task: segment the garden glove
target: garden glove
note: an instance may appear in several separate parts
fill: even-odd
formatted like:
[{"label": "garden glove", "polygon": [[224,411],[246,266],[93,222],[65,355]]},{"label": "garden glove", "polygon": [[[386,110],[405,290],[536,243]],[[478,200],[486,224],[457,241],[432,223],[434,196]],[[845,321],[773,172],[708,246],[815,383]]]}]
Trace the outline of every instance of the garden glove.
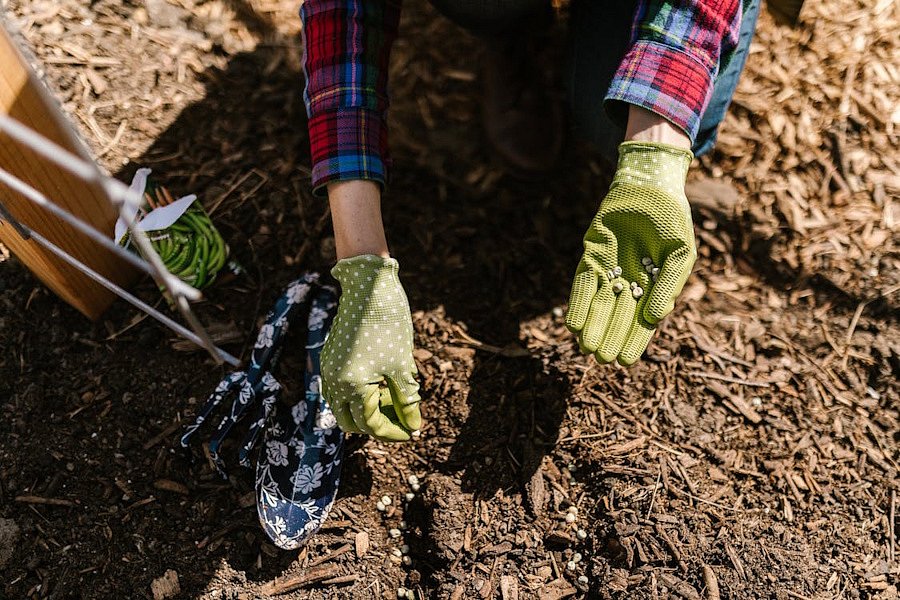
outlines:
[{"label": "garden glove", "polygon": [[627,366],[637,361],[645,350],[660,320],[671,312],[696,260],[696,250],[690,208],[684,190],[686,175],[693,157],[691,152],[661,143],[625,142],[620,145],[618,167],[609,191],[584,237],[584,253],[574,277],[566,320],[567,327],[577,335],[582,351],[593,354],[600,363],[618,362]]},{"label": "garden glove", "polygon": [[346,432],[363,432],[385,441],[408,441],[411,432],[419,429],[421,424],[419,387],[415,379],[417,371],[413,357],[413,329],[407,297],[398,277],[399,264],[395,259],[368,255],[339,260],[330,273],[341,283],[342,292],[336,317],[321,354],[322,390],[341,428]]}]

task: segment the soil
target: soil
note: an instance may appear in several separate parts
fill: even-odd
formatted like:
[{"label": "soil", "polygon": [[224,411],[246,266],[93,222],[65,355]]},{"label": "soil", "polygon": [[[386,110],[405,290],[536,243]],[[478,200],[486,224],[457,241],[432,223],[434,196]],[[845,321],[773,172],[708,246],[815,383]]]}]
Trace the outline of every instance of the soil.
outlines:
[{"label": "soil", "polygon": [[[176,435],[226,371],[120,301],[97,323],[88,322],[45,290],[13,257],[0,261],[0,598],[57,598],[197,598],[397,598],[397,587],[413,589],[419,598],[897,599],[900,582],[896,521],[900,451],[900,347],[897,194],[900,189],[896,2],[810,1],[796,30],[778,26],[763,14],[746,72],[713,154],[696,163],[689,177],[701,256],[679,305],[638,366],[600,366],[579,353],[562,317],[584,230],[608,184],[609,169],[573,141],[559,174],[527,187],[504,175],[482,143],[478,105],[478,44],[421,1],[408,1],[392,68],[392,145],[396,169],[384,206],[389,235],[413,309],[427,423],[419,440],[398,446],[351,437],[339,500],[327,525],[300,552],[283,552],[268,543],[256,520],[251,474],[235,465],[228,480],[219,479],[197,449],[191,458],[175,450]],[[126,182],[137,167],[148,166],[176,193],[199,193],[248,274],[212,289],[197,311],[244,357],[268,306],[302,269],[327,269],[334,255],[324,200],[311,197],[296,2],[5,0],[58,96],[107,169]],[[287,350],[279,376],[289,392],[302,389],[300,352]],[[303,576],[323,567],[331,582],[303,584]],[[406,543],[412,565],[397,564],[390,551]],[[410,473],[422,480],[421,492],[405,503]],[[374,507],[385,493],[395,500],[386,514]],[[138,293],[158,303],[153,285],[143,282]],[[403,520],[409,525],[398,541],[387,534]]]}]

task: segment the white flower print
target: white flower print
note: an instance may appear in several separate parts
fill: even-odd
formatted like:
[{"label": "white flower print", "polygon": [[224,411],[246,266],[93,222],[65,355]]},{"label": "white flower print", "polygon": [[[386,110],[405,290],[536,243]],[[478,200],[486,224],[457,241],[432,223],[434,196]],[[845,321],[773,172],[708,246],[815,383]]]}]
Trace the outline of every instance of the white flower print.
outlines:
[{"label": "white flower print", "polygon": [[307,404],[304,400],[294,405],[291,411],[294,422],[298,426],[303,424],[307,417],[308,413],[308,409]]},{"label": "white flower print", "polygon": [[311,310],[308,322],[308,331],[316,331],[322,328],[328,316],[328,312],[321,307],[316,305],[314,305]]},{"label": "white flower print", "polygon": [[302,301],[309,291],[309,285],[307,284],[298,282],[289,288],[286,293],[287,302],[290,304],[295,304]]},{"label": "white flower print", "polygon": [[277,440],[269,440],[266,449],[269,464],[277,466],[287,466],[288,462],[288,454],[289,450],[287,445]]},{"label": "white flower print", "polygon": [[286,523],[283,517],[277,515],[274,520],[268,521],[269,526],[270,526],[275,534],[281,536],[286,528]]},{"label": "white flower print", "polygon": [[263,388],[266,391],[272,392],[273,391],[278,391],[281,389],[281,385],[279,383],[270,372],[265,372],[262,378]]},{"label": "white flower print", "polygon": [[315,429],[324,430],[332,429],[337,426],[336,419],[331,411],[327,409],[320,411],[317,416],[316,419]]},{"label": "white flower print", "polygon": [[307,393],[308,394],[313,394],[316,396],[312,399],[317,399],[321,392],[321,375],[315,375],[311,378]]},{"label": "white flower print", "polygon": [[256,348],[267,348],[272,347],[274,331],[274,325],[266,323],[261,327],[257,341]]},{"label": "white flower print", "polygon": [[306,446],[305,442],[301,439],[295,437],[291,439],[287,444],[294,449],[296,455],[301,457],[305,454],[306,450]]},{"label": "white flower print", "polygon": [[309,493],[320,486],[323,474],[323,470],[321,465],[317,463],[311,466],[309,465],[302,465],[298,471],[293,474],[290,480],[294,486],[294,490],[304,494]]}]

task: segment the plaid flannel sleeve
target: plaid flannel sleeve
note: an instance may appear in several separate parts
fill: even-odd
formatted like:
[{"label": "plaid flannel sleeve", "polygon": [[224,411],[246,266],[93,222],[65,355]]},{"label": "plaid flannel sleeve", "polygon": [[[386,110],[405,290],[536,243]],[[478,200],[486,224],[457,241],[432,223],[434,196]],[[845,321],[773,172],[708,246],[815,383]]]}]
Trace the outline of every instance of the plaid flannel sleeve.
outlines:
[{"label": "plaid flannel sleeve", "polygon": [[307,109],[312,165],[312,183],[315,194],[325,194],[325,184],[335,181],[362,179],[375,181],[384,186],[388,178],[390,164],[386,118],[388,105],[387,88],[388,65],[391,47],[397,34],[402,0],[304,0],[300,11],[303,28],[304,61],[303,66],[306,82],[304,100]]},{"label": "plaid flannel sleeve", "polygon": [[741,23],[741,0],[640,0],[633,23],[631,43],[614,76],[604,102],[611,117],[622,124],[626,123],[628,105],[636,105],[661,115],[686,132],[693,141],[697,135],[701,119],[711,97],[714,83],[721,68],[727,64],[737,45]]}]

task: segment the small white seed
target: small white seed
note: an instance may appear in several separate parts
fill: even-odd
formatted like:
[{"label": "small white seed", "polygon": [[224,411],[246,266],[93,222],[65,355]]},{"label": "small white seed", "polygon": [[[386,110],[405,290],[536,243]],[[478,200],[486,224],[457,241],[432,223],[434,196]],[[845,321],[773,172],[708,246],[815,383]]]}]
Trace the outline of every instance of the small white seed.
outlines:
[{"label": "small white seed", "polygon": [[400,552],[403,554],[408,554],[410,550],[410,548],[408,544],[403,544],[400,549]]},{"label": "small white seed", "polygon": [[633,281],[630,283],[630,287],[633,291],[638,285],[638,283],[636,281]]},{"label": "small white seed", "polygon": [[577,563],[581,561],[583,557],[582,556],[580,553],[576,552],[572,557],[572,560]]},{"label": "small white seed", "polygon": [[415,474],[410,474],[407,480],[410,486],[411,486],[415,485],[419,483],[419,479],[418,478]]},{"label": "small white seed", "polygon": [[402,556],[402,552],[397,548],[393,548],[391,551],[392,556],[399,558]]},{"label": "small white seed", "polygon": [[618,294],[622,292],[624,288],[623,284],[620,282],[615,282],[612,287],[614,294]]},{"label": "small white seed", "polygon": [[588,576],[582,575],[578,577],[577,581],[583,585],[587,585],[589,582]]},{"label": "small white seed", "polygon": [[407,555],[402,556],[402,563],[406,566],[410,566],[412,562],[411,558]]},{"label": "small white seed", "polygon": [[568,523],[573,523],[576,521],[577,517],[575,513],[566,513],[565,521]]},{"label": "small white seed", "polygon": [[616,266],[615,268],[614,266],[613,272],[615,276],[621,276],[623,271],[622,272],[622,268],[620,266]]},{"label": "small white seed", "polygon": [[389,533],[390,537],[394,538],[398,538],[401,536],[401,532],[399,529],[393,528],[389,530]]},{"label": "small white seed", "polygon": [[639,299],[643,294],[643,290],[641,287],[637,287],[632,290],[632,294],[635,299]]},{"label": "small white seed", "polygon": [[569,560],[571,561],[568,561],[566,566],[567,570],[571,571],[575,571],[577,568],[577,564],[573,561]]},{"label": "small white seed", "polygon": [[404,587],[401,587],[397,588],[397,598],[401,600],[405,600],[407,595],[407,591]]},{"label": "small white seed", "polygon": [[580,540],[585,540],[587,537],[587,532],[583,529],[578,529],[576,533],[577,538]]},{"label": "small white seed", "polygon": [[383,502],[379,500],[376,504],[376,509],[381,512],[383,512],[387,509]]},{"label": "small white seed", "polygon": [[386,495],[385,495],[381,497],[381,502],[386,506],[391,505],[392,501],[390,497]]},{"label": "small white seed", "polygon": [[415,494],[411,492],[407,492],[405,495],[405,498],[407,502],[411,502],[415,498]]},{"label": "small white seed", "polygon": [[411,485],[411,490],[412,488],[413,492],[418,492],[420,489],[420,484],[418,483],[416,483]]}]

